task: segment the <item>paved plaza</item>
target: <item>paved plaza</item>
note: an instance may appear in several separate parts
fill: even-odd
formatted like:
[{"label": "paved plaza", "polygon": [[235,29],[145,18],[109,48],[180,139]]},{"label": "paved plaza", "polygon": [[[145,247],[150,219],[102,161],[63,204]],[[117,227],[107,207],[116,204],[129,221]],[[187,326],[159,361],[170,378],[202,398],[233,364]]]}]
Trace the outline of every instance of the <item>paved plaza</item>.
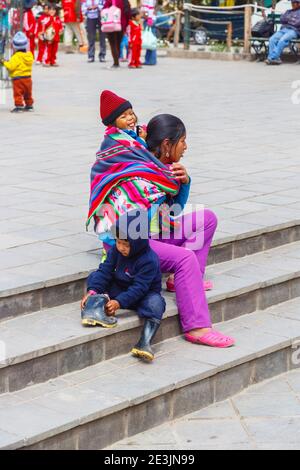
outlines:
[{"label": "paved plaza", "polygon": [[35,114],[12,115],[8,112],[13,103],[9,92],[6,105],[0,105],[1,139],[0,178],[0,296],[14,293],[58,279],[68,279],[80,271],[84,275],[98,264],[98,243],[93,233],[85,233],[85,222],[88,206],[90,168],[103,135],[103,129],[99,117],[99,91],[108,88],[131,100],[141,123],[146,122],[155,114],[166,112],[180,116],[187,125],[189,148],[184,160],[193,180],[190,202],[204,204],[216,211],[219,218],[219,227],[215,243],[252,233],[260,233],[268,226],[295,224],[300,218],[299,105],[292,104],[292,83],[300,79],[300,67],[292,63],[278,68],[269,68],[262,64],[243,62],[220,62],[161,58],[157,67],[130,71],[124,65],[121,70],[111,71],[102,63],[87,64],[84,56],[60,54],[61,67],[57,69],[34,68]]},{"label": "paved plaza", "polygon": [[[10,90],[5,103],[0,105],[1,140],[0,173],[0,448],[69,449],[140,449],[275,449],[279,448],[300,449],[300,377],[298,355],[300,332],[300,204],[299,105],[300,66],[291,63],[277,68],[249,62],[225,62],[161,58],[157,67],[130,71],[124,64],[120,70],[109,70],[106,64],[87,64],[85,56],[60,54],[60,69],[34,67],[35,113],[9,114],[13,104]],[[216,328],[236,339],[236,346],[225,350],[190,344],[182,338],[174,294],[164,292],[168,306],[156,339],[154,363],[145,365],[128,354],[136,340],[141,324],[134,312],[120,312],[118,328],[113,331],[99,328],[88,329],[81,326],[79,299],[83,292],[86,275],[96,268],[100,260],[100,245],[92,230],[85,231],[89,194],[89,173],[104,132],[99,115],[99,96],[102,89],[109,89],[131,101],[142,124],[158,113],[172,113],[182,118],[187,128],[188,150],[183,161],[193,179],[189,203],[208,207],[217,213],[219,222],[207,274],[215,286],[207,295],[212,318]]]}]

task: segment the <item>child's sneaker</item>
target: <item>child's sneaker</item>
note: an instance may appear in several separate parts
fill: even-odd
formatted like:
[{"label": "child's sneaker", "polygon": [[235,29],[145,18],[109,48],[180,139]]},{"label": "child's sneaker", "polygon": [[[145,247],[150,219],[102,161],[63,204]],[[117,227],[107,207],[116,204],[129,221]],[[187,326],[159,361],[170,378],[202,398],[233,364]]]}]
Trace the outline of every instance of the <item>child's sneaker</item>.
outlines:
[{"label": "child's sneaker", "polygon": [[18,113],[23,112],[25,108],[23,107],[16,106],[16,107],[11,110],[11,113]]},{"label": "child's sneaker", "polygon": [[36,60],[35,65],[42,65],[42,62],[41,61],[37,61]]},{"label": "child's sneaker", "polygon": [[79,52],[82,54],[84,54],[88,52],[88,47],[85,45],[80,45],[79,48]]},{"label": "child's sneaker", "polygon": [[24,109],[25,112],[33,112],[34,110],[33,106],[28,106],[26,105]]}]

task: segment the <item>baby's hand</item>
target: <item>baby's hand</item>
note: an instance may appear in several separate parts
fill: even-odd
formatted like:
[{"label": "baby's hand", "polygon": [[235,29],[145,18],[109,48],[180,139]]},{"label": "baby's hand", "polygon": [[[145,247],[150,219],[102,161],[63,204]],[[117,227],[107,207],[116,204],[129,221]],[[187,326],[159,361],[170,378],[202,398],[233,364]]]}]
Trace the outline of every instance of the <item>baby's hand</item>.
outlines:
[{"label": "baby's hand", "polygon": [[144,140],[146,140],[147,136],[147,126],[145,125],[139,127],[139,137],[140,137]]},{"label": "baby's hand", "polygon": [[120,309],[120,305],[118,301],[114,300],[110,300],[106,305],[106,311],[109,316],[114,316],[117,310]]}]

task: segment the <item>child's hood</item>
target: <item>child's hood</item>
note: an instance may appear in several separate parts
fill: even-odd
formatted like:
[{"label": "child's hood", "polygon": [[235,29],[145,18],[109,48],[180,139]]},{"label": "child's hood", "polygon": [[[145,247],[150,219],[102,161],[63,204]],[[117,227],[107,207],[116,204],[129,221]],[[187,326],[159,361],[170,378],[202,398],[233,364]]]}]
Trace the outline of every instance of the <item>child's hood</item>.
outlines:
[{"label": "child's hood", "polygon": [[116,224],[115,233],[116,235],[120,236],[124,239],[128,240],[130,247],[130,251],[129,258],[133,258],[139,256],[148,250],[149,246],[149,222],[148,215],[147,211],[143,210],[139,210],[135,211],[129,212],[120,217]]},{"label": "child's hood", "polygon": [[128,240],[130,244],[130,251],[129,258],[133,258],[138,256],[144,253],[149,247],[149,240],[147,239],[137,238],[139,239],[134,239],[128,238]]}]

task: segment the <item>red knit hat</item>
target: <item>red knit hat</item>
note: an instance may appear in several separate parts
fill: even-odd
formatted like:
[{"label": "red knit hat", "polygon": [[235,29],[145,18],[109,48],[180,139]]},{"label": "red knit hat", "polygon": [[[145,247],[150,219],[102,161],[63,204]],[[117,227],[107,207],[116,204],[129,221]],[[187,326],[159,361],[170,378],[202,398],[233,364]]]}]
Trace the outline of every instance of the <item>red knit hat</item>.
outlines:
[{"label": "red knit hat", "polygon": [[101,94],[100,99],[100,114],[103,124],[107,126],[113,124],[116,119],[124,112],[128,109],[133,108],[130,102],[120,97],[112,92],[108,90],[104,90]]}]

